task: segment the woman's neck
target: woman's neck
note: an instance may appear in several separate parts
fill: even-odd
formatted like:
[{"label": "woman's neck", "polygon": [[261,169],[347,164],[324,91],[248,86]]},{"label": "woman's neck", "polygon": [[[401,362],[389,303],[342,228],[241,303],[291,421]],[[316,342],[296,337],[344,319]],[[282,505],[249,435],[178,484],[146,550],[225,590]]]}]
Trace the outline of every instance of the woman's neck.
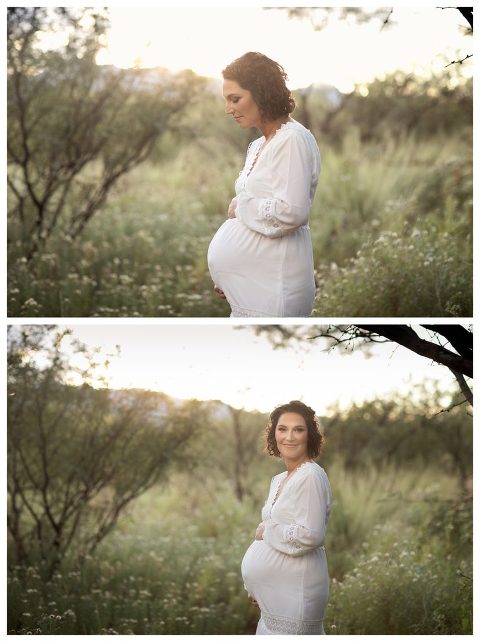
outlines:
[{"label": "woman's neck", "polygon": [[284,462],[287,468],[287,474],[289,475],[292,473],[305,462],[312,461],[308,458],[301,458],[303,459],[295,460],[284,460]]},{"label": "woman's neck", "polygon": [[282,125],[290,121],[290,116],[283,116],[279,118],[272,121],[268,121],[261,124],[259,128],[260,128],[267,142],[271,138]]}]

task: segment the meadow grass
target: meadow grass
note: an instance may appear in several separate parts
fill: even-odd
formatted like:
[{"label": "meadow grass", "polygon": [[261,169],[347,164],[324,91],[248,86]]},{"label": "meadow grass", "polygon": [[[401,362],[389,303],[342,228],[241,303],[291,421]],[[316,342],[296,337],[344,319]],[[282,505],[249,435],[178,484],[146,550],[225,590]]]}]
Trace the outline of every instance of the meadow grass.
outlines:
[{"label": "meadow grass", "polygon": [[[8,580],[8,629],[10,633],[77,634],[253,634],[259,614],[247,601],[240,574],[240,562],[260,519],[259,509],[269,480],[255,489],[254,497],[242,502],[236,500],[227,484],[210,481],[189,495],[189,480],[180,474],[167,489],[154,489],[139,499],[121,519],[115,531],[80,568],[68,562],[49,582],[42,578],[42,565],[10,568]],[[471,529],[471,500],[458,495],[449,475],[434,470],[404,471],[389,467],[382,470],[345,471],[341,465],[332,465],[329,474],[335,498],[326,543],[331,581],[331,593],[325,624],[327,634],[435,634],[472,634]]]},{"label": "meadow grass", "polygon": [[[340,149],[322,147],[323,169],[311,216],[311,226],[318,286],[314,316],[470,316],[472,311],[472,240],[471,233],[472,195],[471,155],[467,137],[464,143],[438,138],[420,144],[414,138],[386,139],[381,143],[362,144],[353,128]],[[192,143],[183,147],[175,158],[138,167],[117,185],[107,204],[93,218],[82,237],[72,242],[66,233],[58,233],[32,265],[27,263],[14,225],[10,227],[8,312],[10,316],[216,317],[229,315],[229,306],[214,294],[206,257],[210,239],[226,217],[227,205],[234,194],[232,186],[243,161],[240,152],[232,152],[227,160],[211,146]]]}]

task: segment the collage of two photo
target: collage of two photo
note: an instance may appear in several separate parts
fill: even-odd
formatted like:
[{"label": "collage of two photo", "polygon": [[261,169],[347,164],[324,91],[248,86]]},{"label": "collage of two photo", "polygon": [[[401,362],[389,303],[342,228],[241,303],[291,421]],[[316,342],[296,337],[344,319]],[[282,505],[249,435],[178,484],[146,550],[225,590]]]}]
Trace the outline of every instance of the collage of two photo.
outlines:
[{"label": "collage of two photo", "polygon": [[473,130],[473,8],[397,5],[389,7],[150,6],[146,7],[6,6],[6,232],[7,460],[6,615],[3,630],[7,635],[473,635],[473,363],[474,359]]}]

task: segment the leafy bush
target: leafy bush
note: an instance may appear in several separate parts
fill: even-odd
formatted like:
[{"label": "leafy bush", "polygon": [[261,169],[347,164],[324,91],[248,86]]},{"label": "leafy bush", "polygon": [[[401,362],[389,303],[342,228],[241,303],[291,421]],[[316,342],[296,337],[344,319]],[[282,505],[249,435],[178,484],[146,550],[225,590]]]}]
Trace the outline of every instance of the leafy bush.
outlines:
[{"label": "leafy bush", "polygon": [[135,513],[125,520],[112,538],[102,545],[97,556],[87,559],[83,568],[68,567],[57,573],[50,582],[43,582],[41,566],[16,567],[9,579],[9,629],[18,633],[95,634],[231,634],[244,630],[255,611],[248,603],[239,572],[239,564],[251,540],[255,523],[232,535],[231,516],[237,522],[246,509],[229,497],[228,507],[223,497],[223,509],[218,510],[210,527],[215,526],[215,536],[205,533],[206,522],[197,523],[178,509],[179,496],[159,496],[157,492],[139,501]]},{"label": "leafy bush", "polygon": [[[8,580],[8,629],[9,633],[78,634],[253,634],[259,612],[248,604],[240,575],[240,561],[253,536],[259,516],[258,500],[238,502],[227,485],[212,481],[190,493],[192,481],[187,473],[174,478],[168,493],[154,489],[142,497],[119,522],[116,529],[81,569],[67,565],[46,583],[39,565],[11,568]],[[352,474],[334,465],[328,470],[335,498],[326,543],[331,581],[331,594],[325,622],[326,633],[353,634],[472,634],[471,539],[471,499],[464,497],[462,511],[455,510],[459,500],[447,474],[429,469],[408,472],[387,468],[380,471],[369,469]],[[258,483],[253,490],[256,498],[264,498],[265,482]],[[437,527],[441,507],[445,507],[442,528]],[[444,538],[453,523],[452,538]],[[465,545],[455,546],[457,536]]]},{"label": "leafy bush", "polygon": [[383,232],[374,242],[365,243],[346,267],[335,267],[321,271],[318,275],[319,291],[315,305],[314,316],[395,316],[399,317],[472,316],[473,278],[470,259],[466,258],[459,247],[455,247],[446,233],[433,240],[426,231],[415,230],[409,237],[403,238],[395,232]]},{"label": "leafy bush", "polygon": [[[206,258],[209,241],[226,217],[226,208],[233,195],[234,181],[242,164],[249,137],[222,118],[221,98],[201,93],[164,134],[149,163],[137,168],[117,182],[107,202],[74,242],[59,228],[35,261],[27,262],[19,229],[10,221],[8,314],[12,316],[78,316],[216,317],[229,315],[229,306],[214,295]],[[339,316],[458,316],[471,315],[472,191],[472,144],[467,121],[452,121],[449,137],[438,127],[428,136],[420,135],[416,128],[380,128],[373,137],[363,137],[362,126],[350,114],[337,145],[319,129],[317,133],[324,165],[311,216],[311,230],[320,291],[315,314]],[[409,99],[402,97],[403,114],[408,113]],[[381,101],[378,86],[370,100]],[[455,100],[454,93],[447,93],[441,100]]]},{"label": "leafy bush", "polygon": [[[213,285],[208,272],[206,253],[211,238],[224,219],[223,206],[228,198],[228,188],[210,184],[201,191],[199,185],[191,185],[191,190],[179,187],[188,172],[183,154],[166,176],[161,168],[153,166],[132,172],[134,178],[125,181],[113,202],[90,224],[81,240],[73,245],[66,237],[57,237],[47,253],[42,255],[33,267],[12,248],[9,276],[10,282],[9,311],[14,316],[226,316],[228,306],[213,293]],[[233,185],[232,170],[227,173]]]},{"label": "leafy bush", "polygon": [[355,568],[340,582],[334,582],[330,603],[327,633],[370,635],[381,633],[398,635],[413,634],[472,634],[472,599],[471,564],[463,564],[455,568],[455,564],[445,562],[441,544],[436,545],[429,554],[417,548],[416,539],[409,537],[391,543],[392,527],[380,527],[376,534],[383,539],[387,537],[392,548],[384,553],[376,552],[374,546],[360,557]]},{"label": "leafy bush", "polygon": [[432,469],[400,471],[385,466],[383,470],[368,469],[349,475],[344,469],[333,466],[330,476],[335,493],[335,504],[329,527],[327,548],[331,580],[331,591],[326,621],[326,634],[451,634],[455,633],[472,634],[472,502],[469,496],[458,497],[454,492],[447,476],[433,473]]}]

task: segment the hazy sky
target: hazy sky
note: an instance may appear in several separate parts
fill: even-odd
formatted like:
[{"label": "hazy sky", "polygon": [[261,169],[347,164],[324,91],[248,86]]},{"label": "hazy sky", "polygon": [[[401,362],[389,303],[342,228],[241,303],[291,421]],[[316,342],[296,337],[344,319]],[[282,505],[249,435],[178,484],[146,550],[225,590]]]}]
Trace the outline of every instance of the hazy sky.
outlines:
[{"label": "hazy sky", "polygon": [[[315,82],[331,84],[343,91],[351,90],[354,84],[369,81],[375,77],[400,68],[421,73],[432,67],[438,71],[455,58],[472,52],[472,41],[463,35],[461,27],[468,25],[456,9],[441,10],[432,3],[428,6],[402,7],[396,2],[391,19],[395,24],[383,31],[376,20],[362,25],[344,21],[332,16],[326,29],[315,31],[308,19],[289,19],[286,11],[265,9],[247,4],[241,7],[230,5],[220,7],[148,6],[133,8],[110,5],[111,25],[108,50],[99,57],[99,62],[128,67],[136,62],[142,66],[161,66],[176,70],[190,68],[200,74],[220,79],[223,67],[237,57],[249,50],[260,51],[280,62],[288,73],[292,90]],[[474,68],[469,62],[461,69]]]},{"label": "hazy sky", "polygon": [[303,400],[321,413],[336,401],[344,408],[352,402],[396,392],[404,394],[411,390],[412,384],[427,381],[436,381],[445,391],[456,386],[448,370],[393,344],[376,345],[373,358],[367,358],[360,349],[346,355],[336,349],[327,353],[319,341],[305,343],[302,350],[273,350],[265,336],[256,336],[250,326],[239,329],[224,324],[175,322],[171,323],[134,325],[123,323],[67,326],[74,328],[74,335],[91,347],[100,346],[104,353],[115,353],[115,344],[121,347],[121,357],[112,359],[108,374],[111,388],[136,387],[162,391],[177,398],[219,399],[234,406],[269,411],[276,405],[295,398]]}]

